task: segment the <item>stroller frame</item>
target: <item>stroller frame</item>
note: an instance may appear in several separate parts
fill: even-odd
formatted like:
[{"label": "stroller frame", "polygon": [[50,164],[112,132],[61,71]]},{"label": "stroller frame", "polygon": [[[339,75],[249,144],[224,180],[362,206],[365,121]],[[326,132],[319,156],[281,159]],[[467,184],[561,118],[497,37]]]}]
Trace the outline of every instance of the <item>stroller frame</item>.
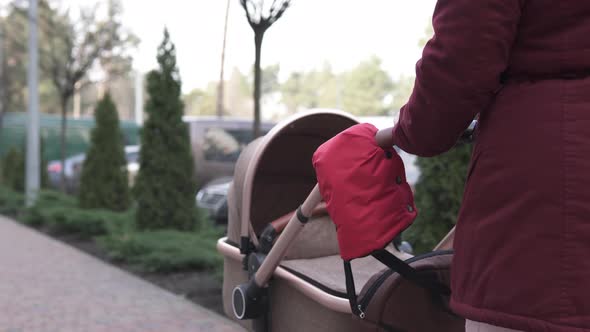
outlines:
[{"label": "stroller frame", "polygon": [[[252,188],[258,165],[269,142],[283,131],[302,119],[319,115],[341,117],[349,121],[351,125],[358,123],[353,117],[343,112],[329,110],[322,111],[298,114],[273,128],[261,141],[254,152],[249,163],[245,174],[241,205],[240,232],[240,241],[239,248],[228,244],[227,238],[220,239],[217,245],[218,249],[226,258],[236,261],[243,261],[243,265],[248,271],[248,282],[237,285],[231,293],[232,312],[234,317],[241,320],[248,319],[258,319],[259,323],[253,325],[254,330],[260,331],[269,329],[266,322],[261,323],[259,318],[267,314],[269,302],[269,289],[268,284],[273,276],[283,280],[297,288],[303,295],[313,300],[329,310],[353,317],[349,299],[328,294],[314,285],[296,276],[280,266],[281,261],[290,246],[296,239],[310,219],[313,210],[322,200],[317,183],[313,188],[305,200],[291,217],[287,225],[278,238],[266,256],[255,251],[261,246],[251,221]],[[435,250],[440,250],[452,248],[454,229],[436,246]],[[403,258],[408,258],[408,256],[396,251],[396,256]]]}]

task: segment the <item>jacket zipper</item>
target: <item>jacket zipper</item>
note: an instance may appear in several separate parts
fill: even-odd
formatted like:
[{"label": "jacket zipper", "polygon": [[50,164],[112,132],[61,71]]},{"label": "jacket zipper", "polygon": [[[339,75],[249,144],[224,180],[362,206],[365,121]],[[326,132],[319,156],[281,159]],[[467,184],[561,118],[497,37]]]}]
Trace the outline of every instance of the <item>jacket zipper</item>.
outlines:
[{"label": "jacket zipper", "polygon": [[[358,307],[360,311],[364,313],[368,305],[375,294],[384,281],[396,271],[389,269],[383,272],[383,273],[370,287],[359,303]],[[451,250],[447,250],[443,251],[437,251],[422,255],[413,257],[405,261],[405,262],[409,264],[422,259],[448,254],[452,254],[454,252]]]}]

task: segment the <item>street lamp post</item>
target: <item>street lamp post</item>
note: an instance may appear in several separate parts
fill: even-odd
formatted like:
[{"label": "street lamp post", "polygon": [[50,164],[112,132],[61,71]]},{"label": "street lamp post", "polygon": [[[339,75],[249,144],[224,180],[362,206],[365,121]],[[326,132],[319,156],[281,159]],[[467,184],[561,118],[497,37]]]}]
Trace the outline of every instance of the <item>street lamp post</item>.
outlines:
[{"label": "street lamp post", "polygon": [[[5,86],[6,80],[4,76],[4,44],[3,25],[4,24],[0,23],[0,130],[2,130],[3,122],[3,118],[5,110],[6,105],[4,105],[5,97]],[[0,10],[0,15],[2,15],[1,8]]]},{"label": "street lamp post", "polygon": [[27,135],[26,164],[26,205],[30,206],[34,204],[40,187],[40,157],[39,134],[39,111],[38,88],[38,38],[37,33],[38,29],[37,0],[29,0],[29,47],[28,51],[29,55],[28,72],[28,97],[29,101],[28,108]]},{"label": "street lamp post", "polygon": [[227,37],[228,21],[230,6],[230,0],[227,0],[225,15],[223,38],[221,57],[220,78],[219,77],[217,96],[216,113],[219,118],[222,118],[224,114],[224,71],[225,63],[226,41]]},{"label": "street lamp post", "polygon": [[135,88],[134,86],[135,93],[134,97],[135,97],[134,113],[136,125],[141,126],[143,123],[143,81],[142,74],[138,68],[135,74]]}]

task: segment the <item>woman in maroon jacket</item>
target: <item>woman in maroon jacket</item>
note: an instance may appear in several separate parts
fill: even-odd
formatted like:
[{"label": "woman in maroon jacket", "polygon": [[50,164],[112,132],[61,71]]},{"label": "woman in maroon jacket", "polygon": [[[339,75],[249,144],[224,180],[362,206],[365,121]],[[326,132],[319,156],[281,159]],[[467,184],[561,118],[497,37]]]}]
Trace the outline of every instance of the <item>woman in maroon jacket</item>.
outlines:
[{"label": "woman in maroon jacket", "polygon": [[590,331],[590,1],[508,0],[438,0],[433,21],[435,35],[425,47],[422,59],[417,63],[415,87],[408,103],[402,108],[399,121],[393,129],[393,143],[408,152],[423,156],[433,156],[449,150],[478,113],[479,125],[456,232],[451,304],[456,313],[468,318],[467,331],[502,331],[494,326],[526,331],[548,331],[567,332]]}]

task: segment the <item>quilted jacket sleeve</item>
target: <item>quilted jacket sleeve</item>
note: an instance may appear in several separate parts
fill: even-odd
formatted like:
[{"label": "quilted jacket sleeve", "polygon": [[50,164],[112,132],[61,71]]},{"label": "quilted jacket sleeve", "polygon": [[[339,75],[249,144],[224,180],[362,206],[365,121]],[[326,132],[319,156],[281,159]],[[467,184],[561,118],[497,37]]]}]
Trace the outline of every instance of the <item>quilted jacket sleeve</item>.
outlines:
[{"label": "quilted jacket sleeve", "polygon": [[500,83],[500,75],[506,69],[512,45],[516,37],[521,13],[525,0],[438,0],[433,17],[434,36],[425,46],[421,60],[417,63],[415,85],[408,103],[401,109],[399,120],[393,130],[394,143],[407,152],[421,156],[434,156],[450,149],[477,114],[489,106]]}]

